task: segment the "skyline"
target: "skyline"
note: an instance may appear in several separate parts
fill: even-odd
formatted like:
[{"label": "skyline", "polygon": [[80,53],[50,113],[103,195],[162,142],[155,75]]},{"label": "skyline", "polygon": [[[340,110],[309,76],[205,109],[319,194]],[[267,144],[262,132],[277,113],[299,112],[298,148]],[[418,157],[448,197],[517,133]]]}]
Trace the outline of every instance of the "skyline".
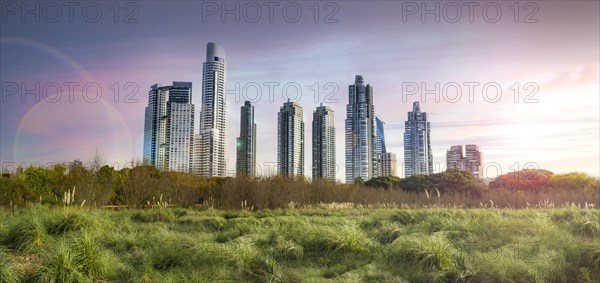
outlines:
[{"label": "skyline", "polygon": [[[263,99],[253,103],[256,107],[257,141],[257,164],[276,162],[275,142],[277,125],[273,121],[279,105],[286,101],[278,94],[272,102],[267,99],[265,82],[277,82],[279,92],[286,83],[298,83],[304,92],[300,103],[305,110],[316,107],[310,87],[318,83],[322,97],[329,93],[324,87],[329,82],[337,88],[336,103],[323,102],[337,113],[336,128],[342,130],[346,90],[355,74],[362,74],[374,88],[374,102],[377,114],[386,123],[387,151],[401,155],[404,117],[414,101],[419,101],[430,117],[434,164],[445,164],[445,151],[454,144],[479,144],[486,157],[486,162],[497,162],[507,174],[517,161],[521,167],[528,162],[535,162],[542,168],[557,172],[582,171],[599,177],[598,20],[598,2],[538,2],[540,23],[526,24],[504,20],[497,23],[478,21],[474,23],[422,23],[418,21],[403,23],[395,3],[339,2],[338,23],[313,23],[309,21],[282,25],[210,22],[205,24],[191,16],[198,6],[189,2],[189,9],[174,8],[161,2],[140,4],[139,23],[118,25],[105,22],[75,26],[68,23],[46,24],[8,22],[1,25],[1,62],[2,82],[81,82],[98,82],[103,91],[102,100],[94,104],[79,100],[74,103],[32,103],[30,94],[27,103],[21,103],[19,95],[8,95],[3,88],[0,116],[2,121],[1,162],[69,162],[77,158],[87,161],[98,148],[110,164],[142,158],[143,109],[147,104],[146,90],[156,82],[191,81],[196,89],[192,104],[200,105],[201,70],[203,47],[209,41],[221,43],[228,51],[228,90],[238,83],[252,93],[252,81],[263,88]],[[430,90],[436,81],[452,90],[452,83],[477,82],[481,85],[495,81],[502,87],[503,97],[496,103],[486,102],[479,93],[469,102],[464,85],[462,99],[455,103],[432,101],[433,94],[424,102],[415,94],[402,101],[402,86],[422,86],[423,81]],[[229,95],[230,137],[235,137],[239,131],[239,108],[245,99]],[[336,134],[337,178],[345,176],[344,164],[343,135]],[[158,27],[154,22],[156,17],[169,18],[176,11],[182,12],[187,23],[174,23]],[[524,84],[532,81],[540,88],[535,96],[537,103],[524,103]],[[134,82],[138,89],[135,103],[122,103],[127,93],[126,82]],[[121,90],[119,103],[114,103],[110,88],[117,81]],[[518,82],[521,90],[519,102],[515,104],[510,87]],[[305,132],[311,133],[311,111],[304,111]],[[228,169],[235,170],[235,154],[229,154]],[[355,16],[359,11],[371,16],[372,22]],[[305,170],[309,170],[311,159],[305,158]],[[235,138],[230,138],[229,149],[234,148]],[[306,135],[305,143],[311,144],[310,135]]]}]

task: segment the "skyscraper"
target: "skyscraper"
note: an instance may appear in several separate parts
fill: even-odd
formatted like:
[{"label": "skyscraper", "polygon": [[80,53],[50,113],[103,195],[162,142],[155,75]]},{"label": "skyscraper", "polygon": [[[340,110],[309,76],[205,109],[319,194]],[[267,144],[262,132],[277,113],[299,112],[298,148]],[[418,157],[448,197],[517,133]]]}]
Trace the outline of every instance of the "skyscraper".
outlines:
[{"label": "skyscraper", "polygon": [[385,124],[380,118],[376,116],[376,120],[377,140],[377,151],[379,154],[387,152],[385,143],[384,124]]},{"label": "skyscraper", "polygon": [[256,125],[254,121],[254,106],[251,105],[250,101],[245,101],[244,106],[241,107],[241,112],[240,135],[237,139],[236,174],[238,176],[256,177]]},{"label": "skyscraper", "polygon": [[336,180],[335,148],[335,134],[334,111],[329,107],[320,105],[313,113],[312,132],[312,179],[321,179]]},{"label": "skyscraper", "polygon": [[162,171],[169,170],[183,172],[191,172],[194,131],[194,106],[191,102],[192,88],[192,82],[173,82],[173,86],[159,86],[158,84],[152,85],[149,94],[148,105],[145,110],[144,143],[144,162],[157,168]]},{"label": "skyscraper", "polygon": [[[144,136],[143,162],[149,165],[154,166],[160,169],[164,169],[164,162],[165,154],[164,147],[166,147],[166,114],[167,92],[156,84],[152,85],[148,95],[148,105],[145,109]],[[161,151],[160,148],[164,148]]]},{"label": "skyscraper", "polygon": [[298,103],[288,101],[284,103],[278,114],[277,148],[278,156],[277,164],[278,168],[278,173],[283,176],[288,177],[303,176],[304,158],[304,127],[302,107]]},{"label": "skyscraper", "polygon": [[227,133],[228,123],[227,110],[225,92],[226,71],[225,60],[226,56],[225,51],[222,47],[214,43],[207,43],[206,60],[203,65],[202,106],[200,114],[200,132],[197,138],[194,159],[194,173],[207,177],[219,176],[223,177],[227,175],[227,153],[228,137]]},{"label": "skyscraper", "polygon": [[447,152],[446,156],[448,169],[453,168],[472,173],[476,177],[482,177],[483,157],[481,152],[479,146],[475,145],[465,145],[464,148],[460,145],[456,145],[451,147]]},{"label": "skyscraper", "polygon": [[381,154],[380,163],[380,176],[397,176],[397,158],[395,153],[387,152],[385,152]]},{"label": "skyscraper", "polygon": [[433,160],[431,148],[430,131],[430,122],[428,121],[426,112],[421,112],[419,102],[413,102],[413,111],[408,112],[408,119],[405,123],[404,144],[404,161],[405,177],[408,177],[414,174],[433,174]]},{"label": "skyscraper", "polygon": [[373,101],[373,89],[369,84],[365,85],[361,75],[355,76],[355,84],[349,86],[349,101],[346,109],[345,132],[345,149],[346,171],[346,183],[354,183],[355,179],[359,177],[365,181],[378,175],[378,170],[376,146],[377,139],[375,120],[375,111]]}]

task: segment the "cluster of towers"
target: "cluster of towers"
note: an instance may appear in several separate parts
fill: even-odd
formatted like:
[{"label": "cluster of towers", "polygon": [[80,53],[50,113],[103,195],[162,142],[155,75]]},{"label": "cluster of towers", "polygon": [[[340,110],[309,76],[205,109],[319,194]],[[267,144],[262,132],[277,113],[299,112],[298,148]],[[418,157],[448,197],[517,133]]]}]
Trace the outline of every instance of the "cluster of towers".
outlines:
[{"label": "cluster of towers", "polygon": [[204,176],[226,176],[227,170],[227,152],[228,132],[225,90],[225,62],[226,54],[222,47],[213,43],[207,43],[206,60],[203,64],[203,74],[202,105],[200,113],[199,133],[195,134],[194,128],[195,112],[195,105],[191,103],[192,99],[192,82],[173,82],[173,86],[163,86],[153,85],[149,93],[148,105],[145,110],[144,141],[144,162],[164,171],[172,171],[189,172]]},{"label": "cluster of towers", "polygon": [[[145,110],[144,141],[144,162],[163,171],[173,171],[188,172],[207,177],[227,177],[228,129],[225,89],[226,75],[226,54],[222,47],[214,43],[207,43],[206,60],[203,64],[202,99],[200,118],[199,133],[195,134],[194,119],[195,106],[192,102],[192,82],[173,82],[173,86],[160,86],[156,84],[150,88],[148,105]],[[282,106],[278,115],[277,164],[278,173],[287,177],[304,176],[304,127],[302,107],[298,103],[288,101]],[[335,153],[335,127],[333,110],[326,106],[320,105],[313,113],[313,178],[336,179]],[[236,175],[253,177],[257,174],[256,161],[256,138],[257,128],[254,118],[254,106],[247,100],[241,108],[240,134],[236,143]]]},{"label": "cluster of towers", "polygon": [[[203,64],[202,99],[199,132],[195,134],[195,107],[192,103],[192,82],[175,82],[170,86],[153,85],[150,90],[148,104],[145,110],[144,139],[144,162],[163,171],[173,171],[188,172],[207,177],[227,177],[228,129],[225,89],[226,75],[226,54],[222,47],[214,43],[207,43],[206,60]],[[346,183],[352,183],[358,180],[368,180],[374,177],[396,175],[396,154],[387,151],[385,143],[384,124],[375,114],[372,86],[365,84],[363,76],[357,75],[354,84],[349,86],[345,125],[345,159]],[[288,100],[280,108],[277,119],[277,173],[286,177],[304,176],[304,132],[303,109],[299,104]],[[425,112],[421,112],[419,102],[414,102],[412,111],[408,112],[404,136],[404,169],[406,177],[416,174],[433,174],[433,162],[430,133],[430,123]],[[335,180],[337,171],[335,138],[336,132],[333,109],[322,104],[313,111],[312,132],[312,178]],[[254,117],[254,106],[248,101],[241,107],[240,134],[236,141],[236,174],[240,176],[255,177],[257,173],[256,154],[257,127]],[[448,167],[476,170],[473,166],[481,166],[473,161],[478,156],[469,144],[464,155],[461,148],[452,148],[448,153]]]}]

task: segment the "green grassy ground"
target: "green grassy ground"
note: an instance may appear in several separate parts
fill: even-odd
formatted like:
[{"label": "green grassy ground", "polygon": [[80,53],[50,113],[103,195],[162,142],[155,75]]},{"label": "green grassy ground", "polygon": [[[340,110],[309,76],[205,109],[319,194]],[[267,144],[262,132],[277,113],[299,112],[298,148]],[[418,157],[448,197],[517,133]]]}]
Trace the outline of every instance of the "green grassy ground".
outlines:
[{"label": "green grassy ground", "polygon": [[600,280],[600,211],[577,209],[535,209],[521,210],[499,209],[418,209],[407,210],[365,209],[264,210],[256,212],[176,209],[126,210],[121,211],[51,208],[43,206],[30,206],[14,210],[0,209],[0,282],[176,282],[253,281],[320,282],[324,281],[405,282],[594,282]]}]

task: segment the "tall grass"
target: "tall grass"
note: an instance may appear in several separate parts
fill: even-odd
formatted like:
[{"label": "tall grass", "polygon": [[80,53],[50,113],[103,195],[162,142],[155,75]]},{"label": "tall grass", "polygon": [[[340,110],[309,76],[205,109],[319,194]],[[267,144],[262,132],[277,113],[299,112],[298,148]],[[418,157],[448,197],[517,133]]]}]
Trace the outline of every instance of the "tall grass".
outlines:
[{"label": "tall grass", "polygon": [[16,268],[11,260],[12,258],[8,250],[0,246],[0,282],[13,283],[20,282],[20,279],[16,271]]},{"label": "tall grass", "polygon": [[14,214],[0,208],[0,282],[208,282],[222,281],[283,282],[297,281],[382,282],[592,282],[600,281],[600,235],[595,224],[600,220],[600,211],[593,209],[565,208],[557,209],[469,209],[433,208],[426,209],[304,208],[249,211],[237,211],[177,209],[122,210],[116,211],[73,208],[66,215],[63,209],[40,206],[19,207]]},{"label": "tall grass", "polygon": [[64,241],[60,241],[57,245],[52,248],[44,259],[43,263],[33,276],[37,282],[82,282],[86,279],[85,274],[81,271],[82,267],[80,262],[77,260],[77,256]]}]

